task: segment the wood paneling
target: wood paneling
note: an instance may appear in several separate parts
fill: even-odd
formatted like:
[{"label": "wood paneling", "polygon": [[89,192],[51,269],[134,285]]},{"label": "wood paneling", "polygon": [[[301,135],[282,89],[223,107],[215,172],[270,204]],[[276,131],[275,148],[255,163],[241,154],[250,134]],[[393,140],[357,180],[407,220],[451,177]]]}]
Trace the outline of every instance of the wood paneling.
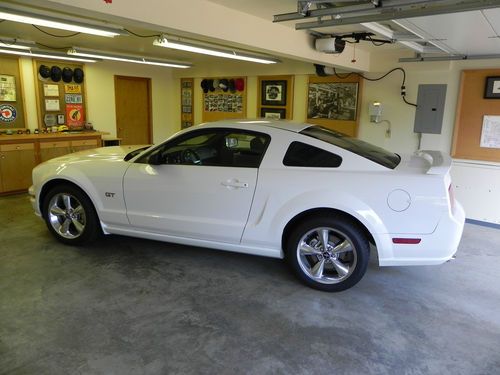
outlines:
[{"label": "wood paneling", "polygon": [[24,102],[22,77],[19,66],[19,61],[17,58],[3,57],[0,58],[0,74],[13,76],[15,77],[16,95],[16,102],[10,102],[0,101],[0,105],[5,104],[13,106],[16,110],[16,119],[12,122],[7,123],[7,122],[0,121],[0,129],[21,129],[26,127],[25,117]]},{"label": "wood paneling", "polygon": [[[203,106],[202,119],[203,122],[209,122],[227,119],[241,119],[246,118],[247,112],[247,81],[246,77],[219,77],[221,78],[213,77],[217,79],[235,79],[239,78],[243,79],[244,83],[244,87],[243,91],[238,91],[234,92],[229,91],[225,92],[223,90],[219,89],[213,92],[204,93],[200,90],[202,94],[201,96],[203,101],[202,106]],[[205,99],[207,95],[241,96],[242,100],[242,112],[206,111],[205,104]]]},{"label": "wood paneling", "polygon": [[[38,70],[41,65],[45,65],[49,67],[56,66],[60,67],[62,69],[66,67],[70,68],[74,71],[75,68],[80,68],[85,72],[84,65],[61,61],[49,60],[42,59],[40,60],[33,60],[33,64],[35,85],[35,91],[37,102],[37,106],[39,123],[38,126],[40,130],[46,127],[44,120],[45,114],[64,115],[65,123],[63,124],[55,124],[56,126],[61,125],[68,125],[68,120],[66,117],[65,84],[75,85],[79,85],[81,93],[77,94],[82,96],[82,104],[84,121],[87,121],[86,95],[85,76],[83,82],[78,84],[73,81],[66,83],[61,80],[57,82],[55,82],[50,79],[43,81],[39,78]],[[44,84],[57,85],[59,89],[58,96],[44,96]],[[59,99],[59,107],[60,107],[58,111],[47,111],[45,107],[45,99]],[[83,129],[83,125],[76,127],[78,130]]]},{"label": "wood paneling", "polygon": [[[285,109],[286,116],[285,119],[291,120],[293,117],[293,108],[294,86],[294,75],[280,75],[276,76],[258,76],[258,92],[257,113],[257,117],[261,117],[261,108],[281,109]],[[286,105],[282,106],[278,106],[268,105],[262,104],[262,81],[275,81],[273,80],[279,81],[283,81],[283,80],[287,82],[286,95]]]}]

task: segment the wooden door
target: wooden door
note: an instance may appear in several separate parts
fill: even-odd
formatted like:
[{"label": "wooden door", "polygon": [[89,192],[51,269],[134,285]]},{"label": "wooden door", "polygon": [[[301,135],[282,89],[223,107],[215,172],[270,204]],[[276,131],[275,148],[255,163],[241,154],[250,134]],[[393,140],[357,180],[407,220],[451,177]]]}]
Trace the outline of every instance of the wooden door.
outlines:
[{"label": "wooden door", "polygon": [[127,145],[136,144],[151,144],[151,80],[147,78],[120,76],[115,76],[115,93],[116,113],[117,137],[122,139],[121,144]]}]

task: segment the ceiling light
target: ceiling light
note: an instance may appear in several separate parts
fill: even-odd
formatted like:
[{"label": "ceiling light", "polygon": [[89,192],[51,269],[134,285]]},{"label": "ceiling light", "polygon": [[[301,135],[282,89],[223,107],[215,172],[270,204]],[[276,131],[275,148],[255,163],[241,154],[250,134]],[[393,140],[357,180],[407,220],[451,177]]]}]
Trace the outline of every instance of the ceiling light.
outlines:
[{"label": "ceiling light", "polygon": [[177,68],[187,68],[191,67],[191,64],[146,57],[142,57],[136,56],[119,54],[115,53],[110,53],[93,50],[74,47],[67,52],[69,55],[108,60],[127,62],[133,63],[144,64],[168,67]]},{"label": "ceiling light", "polygon": [[96,59],[91,59],[72,57],[65,54],[61,54],[56,52],[34,51],[27,51],[15,49],[0,48],[0,53],[5,54],[22,55],[20,56],[35,57],[48,58],[53,59],[70,61],[87,62],[96,62]]},{"label": "ceiling light", "polygon": [[[425,38],[413,31],[408,29],[407,30],[414,34],[417,39],[415,41],[403,40],[398,40],[394,31],[386,26],[383,25],[376,22],[369,22],[365,23],[360,24],[367,29],[372,31],[375,33],[383,36],[399,43],[403,45],[420,53],[437,53],[442,51],[436,47],[427,45],[428,44],[421,44],[426,42]],[[392,21],[395,23],[399,25],[397,21]]]},{"label": "ceiling light", "polygon": [[120,35],[128,35],[123,29],[110,27],[107,25],[102,25],[86,24],[71,20],[58,19],[50,16],[33,14],[21,11],[13,10],[4,7],[0,7],[0,19],[23,23],[47,27],[71,31],[101,36],[112,37]]},{"label": "ceiling light", "polygon": [[197,45],[185,42],[175,41],[169,41],[164,37],[156,39],[153,43],[153,45],[185,51],[219,57],[253,62],[265,64],[271,64],[279,62],[279,60],[261,56],[247,54],[231,50],[227,50]]}]

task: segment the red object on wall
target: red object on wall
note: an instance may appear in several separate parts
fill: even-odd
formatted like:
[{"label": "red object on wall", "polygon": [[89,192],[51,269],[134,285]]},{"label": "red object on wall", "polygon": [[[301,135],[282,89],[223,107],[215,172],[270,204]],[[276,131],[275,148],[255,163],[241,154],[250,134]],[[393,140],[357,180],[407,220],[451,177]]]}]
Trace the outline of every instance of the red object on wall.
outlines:
[{"label": "red object on wall", "polygon": [[112,0],[104,0],[104,2],[108,4],[112,3]]}]

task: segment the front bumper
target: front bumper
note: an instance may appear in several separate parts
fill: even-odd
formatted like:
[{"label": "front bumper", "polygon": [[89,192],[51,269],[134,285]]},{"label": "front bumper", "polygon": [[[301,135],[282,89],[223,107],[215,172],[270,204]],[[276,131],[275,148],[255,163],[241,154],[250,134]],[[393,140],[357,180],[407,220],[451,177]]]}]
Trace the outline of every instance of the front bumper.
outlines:
[{"label": "front bumper", "polygon": [[37,216],[41,217],[41,213],[37,202],[36,195],[36,191],[34,186],[33,185],[29,187],[28,192],[28,193],[30,197],[30,202],[34,211]]}]

